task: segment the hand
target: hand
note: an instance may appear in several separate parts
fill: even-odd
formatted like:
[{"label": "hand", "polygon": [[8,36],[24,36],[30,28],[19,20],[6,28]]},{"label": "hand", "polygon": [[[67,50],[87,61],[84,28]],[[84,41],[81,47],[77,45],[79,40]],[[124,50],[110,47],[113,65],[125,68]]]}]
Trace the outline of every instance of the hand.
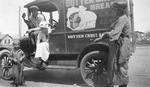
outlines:
[{"label": "hand", "polygon": [[13,58],[13,61],[16,62],[17,62],[17,60]]},{"label": "hand", "polygon": [[102,34],[101,37],[95,39],[94,42],[98,42],[99,41],[103,38],[104,34]]},{"label": "hand", "polygon": [[105,32],[102,34],[103,36],[107,34],[109,32]]},{"label": "hand", "polygon": [[25,20],[26,15],[24,12],[22,15],[23,20],[24,18]]},{"label": "hand", "polygon": [[28,33],[29,33],[33,31],[34,30],[30,29],[25,32]]},{"label": "hand", "polygon": [[105,32],[103,33],[98,37],[100,38],[97,38],[93,41],[96,42],[97,42],[104,38],[106,34],[110,33],[109,32]]},{"label": "hand", "polygon": [[22,62],[24,58],[22,56],[20,59],[20,62]]}]

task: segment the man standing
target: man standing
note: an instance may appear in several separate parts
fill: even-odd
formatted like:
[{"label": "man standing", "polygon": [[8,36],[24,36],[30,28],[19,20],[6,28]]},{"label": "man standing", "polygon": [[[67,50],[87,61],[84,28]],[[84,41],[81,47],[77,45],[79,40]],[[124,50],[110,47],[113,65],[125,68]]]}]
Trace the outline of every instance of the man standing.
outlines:
[{"label": "man standing", "polygon": [[128,66],[129,58],[131,54],[131,49],[130,49],[131,44],[130,39],[131,32],[131,28],[129,20],[126,14],[127,2],[119,1],[118,2],[114,2],[112,5],[112,8],[116,11],[117,19],[111,26],[109,32],[105,32],[103,38],[109,38],[109,48],[108,65],[108,77],[107,81],[109,85],[107,86],[110,87],[114,87],[114,85],[119,85],[119,87],[127,87],[128,81],[129,83],[128,70]]},{"label": "man standing", "polygon": [[108,36],[110,40],[109,49],[108,66],[108,82],[111,84],[110,87],[114,87],[114,85],[119,85],[119,87],[127,87],[128,81],[129,83],[128,72],[128,63],[130,55],[131,54],[130,51],[131,42],[130,41],[131,29],[129,21],[127,15],[125,13],[127,6],[127,2],[123,2],[119,1],[121,2],[115,2],[112,4],[112,8],[115,10],[118,17],[118,19],[112,24],[111,29],[112,29],[111,31],[106,33]]}]

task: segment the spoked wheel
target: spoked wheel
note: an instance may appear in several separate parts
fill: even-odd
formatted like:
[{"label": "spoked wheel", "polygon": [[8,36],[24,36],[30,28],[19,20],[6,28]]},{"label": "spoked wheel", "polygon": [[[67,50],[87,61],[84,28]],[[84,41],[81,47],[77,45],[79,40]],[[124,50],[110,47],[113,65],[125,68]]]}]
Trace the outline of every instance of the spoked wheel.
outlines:
[{"label": "spoked wheel", "polygon": [[3,52],[0,57],[1,61],[0,59],[0,65],[1,77],[6,80],[7,80],[11,79],[12,75],[12,67],[13,65],[10,58],[8,56],[9,53],[7,52]]},{"label": "spoked wheel", "polygon": [[83,58],[80,65],[80,71],[83,79],[89,86],[94,87],[96,85],[100,86],[98,87],[106,85],[107,77],[107,53],[100,51],[93,51],[88,53],[83,57]]}]

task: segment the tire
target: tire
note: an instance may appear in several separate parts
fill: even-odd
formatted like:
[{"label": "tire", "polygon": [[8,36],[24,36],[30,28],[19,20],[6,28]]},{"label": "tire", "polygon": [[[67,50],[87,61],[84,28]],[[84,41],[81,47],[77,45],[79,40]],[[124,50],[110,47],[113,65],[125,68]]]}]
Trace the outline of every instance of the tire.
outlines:
[{"label": "tire", "polygon": [[13,66],[12,62],[9,58],[8,56],[10,52],[7,50],[3,50],[1,51],[0,52],[0,72],[1,78],[5,79],[6,80],[10,80],[12,77],[12,66]]},{"label": "tire", "polygon": [[81,59],[80,68],[80,72],[83,79],[87,85],[91,87],[96,87],[94,86],[98,87],[96,86],[97,84],[98,86],[99,87],[105,85],[107,78],[106,80],[107,76],[107,57],[108,57],[107,53],[106,53],[102,51],[93,51],[88,53],[83,57],[82,61]]}]

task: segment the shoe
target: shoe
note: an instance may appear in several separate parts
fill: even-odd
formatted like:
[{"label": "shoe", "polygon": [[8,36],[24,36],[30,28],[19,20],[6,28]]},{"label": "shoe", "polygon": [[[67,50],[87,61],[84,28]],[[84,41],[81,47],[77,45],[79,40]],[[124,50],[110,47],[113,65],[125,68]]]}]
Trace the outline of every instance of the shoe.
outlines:
[{"label": "shoe", "polygon": [[23,82],[22,81],[21,86],[26,86],[25,82]]},{"label": "shoe", "polygon": [[48,65],[44,62],[42,62],[42,66],[45,67]]},{"label": "shoe", "polygon": [[119,85],[119,87],[127,87],[127,84],[123,85]]},{"label": "shoe", "polygon": [[38,67],[39,70],[45,70],[47,68],[40,66],[42,67]]},{"label": "shoe", "polygon": [[18,87],[17,83],[13,82],[11,83],[10,84],[14,87]]},{"label": "shoe", "polygon": [[41,66],[40,64],[37,64],[33,67],[38,68],[42,67]]},{"label": "shoe", "polygon": [[31,53],[30,52],[30,56],[34,56],[35,54],[35,52]]}]

